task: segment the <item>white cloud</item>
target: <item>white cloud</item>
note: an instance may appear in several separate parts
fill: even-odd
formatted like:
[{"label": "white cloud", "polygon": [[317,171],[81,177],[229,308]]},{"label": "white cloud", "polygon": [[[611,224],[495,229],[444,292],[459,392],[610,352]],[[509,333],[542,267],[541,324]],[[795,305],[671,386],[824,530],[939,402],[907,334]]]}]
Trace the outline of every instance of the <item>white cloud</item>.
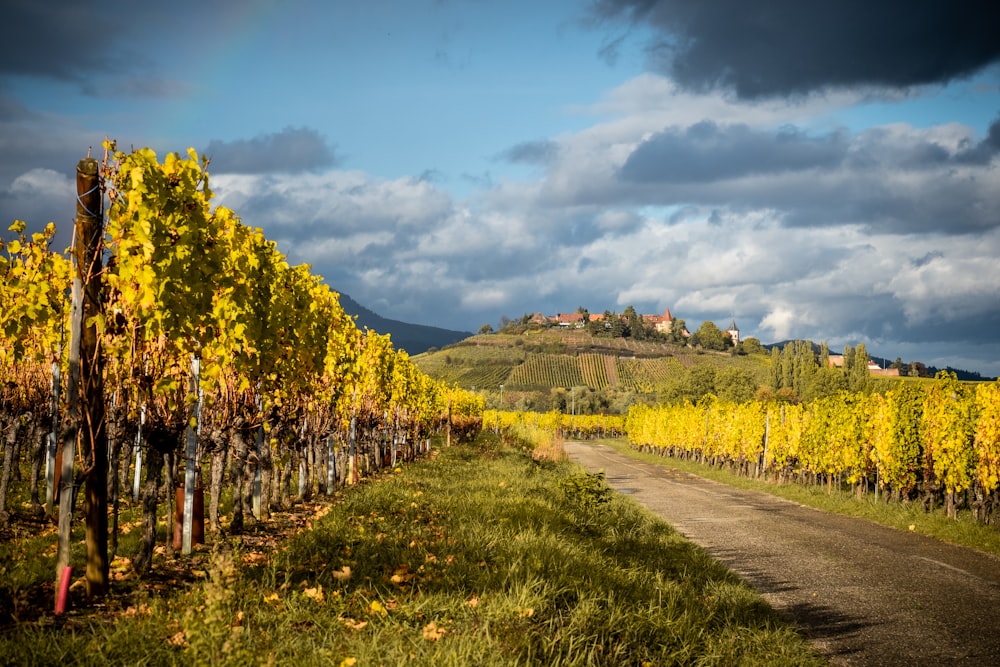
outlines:
[{"label": "white cloud", "polygon": [[792,306],[783,304],[773,306],[761,321],[759,326],[763,330],[770,330],[775,341],[785,340],[793,337],[802,324],[810,324],[802,319]]},{"label": "white cloud", "polygon": [[[828,167],[743,175],[714,182],[626,183],[617,172],[641,142],[669,127],[685,128],[708,117],[719,124],[738,122],[764,132],[731,135],[755,138],[791,122],[803,132],[830,131],[828,116],[860,99],[857,94],[813,95],[798,102],[741,103],[716,95],[679,94],[664,78],[646,75],[625,83],[588,111],[603,117],[588,129],[551,138],[559,146],[543,175],[520,181],[505,181],[462,202],[428,180],[381,179],[356,170],[294,176],[213,176],[220,203],[231,203],[246,223],[265,227],[295,261],[309,261],[337,289],[406,320],[474,331],[481,322],[540,310],[547,314],[583,306],[598,311],[634,306],[645,312],[671,311],[694,327],[705,318],[724,325],[734,316],[744,333],[768,342],[795,337],[829,341],[833,347],[865,341],[902,351],[946,340],[953,332],[928,326],[938,318],[997,318],[999,274],[996,211],[1000,209],[1000,171],[954,159],[978,140],[971,128],[953,123],[923,129],[901,123],[835,136],[846,148],[842,162]],[[962,335],[975,340],[973,329],[964,325]]]},{"label": "white cloud", "polygon": [[57,197],[64,198],[75,194],[75,184],[65,175],[50,169],[35,168],[15,178],[10,186],[10,193],[16,197],[28,198],[33,197]]},{"label": "white cloud", "polygon": [[464,307],[469,308],[474,308],[478,310],[485,309],[501,309],[509,305],[510,301],[510,296],[506,290],[496,286],[484,286],[477,288],[473,288],[463,293],[460,300],[460,304]]}]

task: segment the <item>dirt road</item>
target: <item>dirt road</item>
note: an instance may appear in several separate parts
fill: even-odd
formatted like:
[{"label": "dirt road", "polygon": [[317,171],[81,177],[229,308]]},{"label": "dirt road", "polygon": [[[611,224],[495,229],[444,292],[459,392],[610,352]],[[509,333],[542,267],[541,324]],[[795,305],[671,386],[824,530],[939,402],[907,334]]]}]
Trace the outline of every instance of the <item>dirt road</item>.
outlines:
[{"label": "dirt road", "polygon": [[808,634],[817,649],[838,665],[1000,665],[1000,559],[915,534],[881,527],[863,520],[828,514],[758,492],[741,490],[669,468],[669,460],[659,464],[641,462],[615,452],[607,446],[572,441],[565,446],[571,458],[592,472],[603,470],[609,485],[639,502],[739,574],[775,608],[785,613]]}]

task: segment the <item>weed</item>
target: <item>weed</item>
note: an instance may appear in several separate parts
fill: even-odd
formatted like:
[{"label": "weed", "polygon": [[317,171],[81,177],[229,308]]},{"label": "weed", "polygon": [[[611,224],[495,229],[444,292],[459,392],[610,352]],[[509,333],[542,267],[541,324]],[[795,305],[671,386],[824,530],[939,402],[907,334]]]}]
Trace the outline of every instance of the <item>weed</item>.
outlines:
[{"label": "weed", "polygon": [[559,487],[568,500],[586,511],[593,511],[610,501],[612,493],[610,487],[606,484],[604,471],[593,473],[582,472],[573,474],[559,480]]}]

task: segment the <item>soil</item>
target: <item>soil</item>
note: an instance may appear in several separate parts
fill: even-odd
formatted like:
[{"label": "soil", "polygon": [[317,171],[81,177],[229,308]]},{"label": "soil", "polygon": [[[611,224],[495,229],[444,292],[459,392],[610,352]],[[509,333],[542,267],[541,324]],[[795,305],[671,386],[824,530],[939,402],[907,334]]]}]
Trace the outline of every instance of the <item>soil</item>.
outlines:
[{"label": "soil", "polygon": [[646,463],[618,453],[604,445],[570,441],[565,447],[570,458],[592,472],[603,470],[609,486],[633,498],[733,570],[760,593],[767,602],[801,628],[816,649],[836,665],[1000,665],[1000,558],[912,533],[879,526],[868,521],[826,513],[759,492],[738,489],[671,468],[668,463]]}]

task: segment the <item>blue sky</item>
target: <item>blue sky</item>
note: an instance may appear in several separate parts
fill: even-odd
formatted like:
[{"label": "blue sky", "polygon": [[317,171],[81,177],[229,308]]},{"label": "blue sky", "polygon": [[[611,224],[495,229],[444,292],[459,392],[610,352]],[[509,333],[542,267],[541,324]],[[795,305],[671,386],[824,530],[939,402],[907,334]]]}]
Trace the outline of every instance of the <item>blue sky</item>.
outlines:
[{"label": "blue sky", "polygon": [[707,319],[769,342],[798,337],[828,342],[833,350],[862,342],[875,355],[1000,375],[1000,47],[997,3],[974,0],[935,2],[750,3],[739,0],[456,1],[282,2],[241,1],[148,3],[15,2],[8,12],[0,54],[0,216],[38,227],[53,219],[68,242],[73,206],[72,172],[78,159],[108,135],[122,146],[150,146],[161,154],[193,148],[210,156],[215,199],[276,240],[293,262],[309,262],[331,285],[388,318],[465,330],[532,312],[670,310],[694,328]]}]

